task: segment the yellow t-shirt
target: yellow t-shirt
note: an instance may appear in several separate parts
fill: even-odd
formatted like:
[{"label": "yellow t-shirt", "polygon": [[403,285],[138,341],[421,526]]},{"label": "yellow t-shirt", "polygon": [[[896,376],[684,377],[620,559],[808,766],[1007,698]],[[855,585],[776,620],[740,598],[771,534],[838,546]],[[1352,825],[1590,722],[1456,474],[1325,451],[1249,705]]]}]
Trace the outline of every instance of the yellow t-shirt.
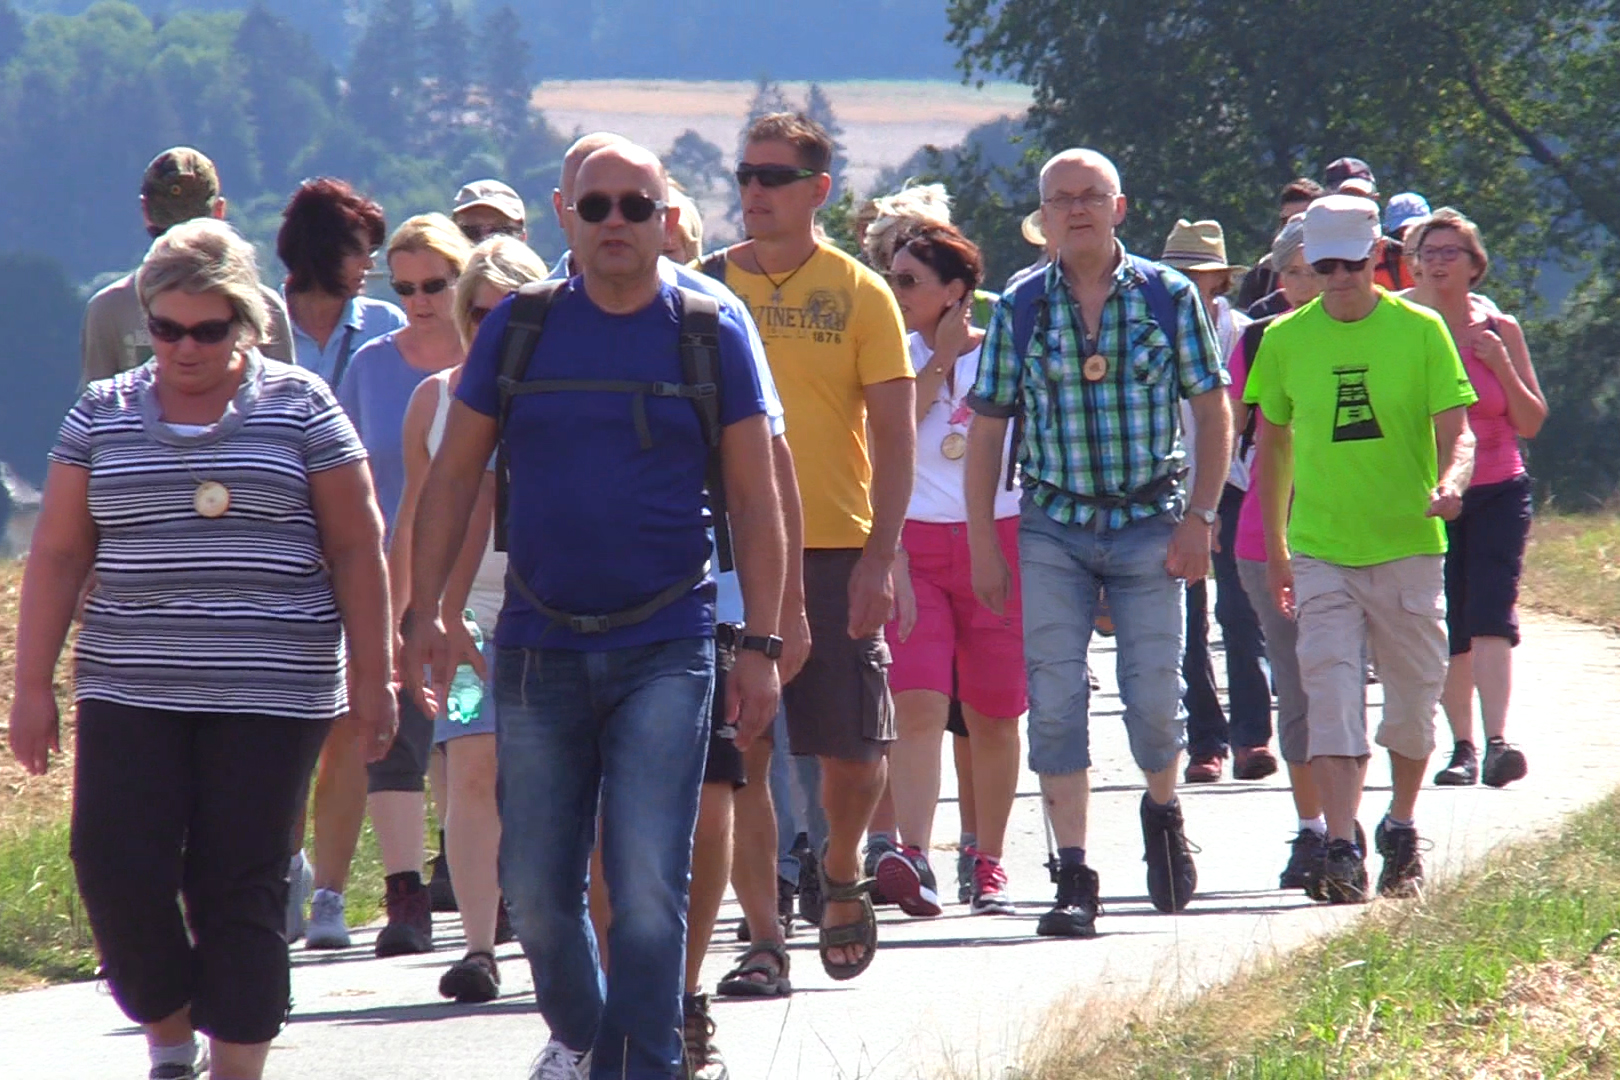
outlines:
[{"label": "yellow t-shirt", "polygon": [[892,293],[876,273],[834,247],[823,245],[790,279],[773,275],[782,285],[779,292],[764,275],[747,272],[734,262],[727,263],[725,283],[747,303],[758,328],[784,409],[788,443],[794,457],[803,509],[806,548],[859,548],[865,545],[872,525],[871,466],[867,450],[864,387],[914,375],[907,349],[903,321]]}]

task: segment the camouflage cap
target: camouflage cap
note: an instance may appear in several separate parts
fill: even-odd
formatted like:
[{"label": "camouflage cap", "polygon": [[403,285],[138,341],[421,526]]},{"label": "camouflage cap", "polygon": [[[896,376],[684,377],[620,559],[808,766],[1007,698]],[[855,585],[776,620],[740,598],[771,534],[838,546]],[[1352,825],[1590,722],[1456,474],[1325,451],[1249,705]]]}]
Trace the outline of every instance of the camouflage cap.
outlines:
[{"label": "camouflage cap", "polygon": [[175,147],[160,153],[147,167],[142,180],[141,190],[148,218],[154,227],[165,229],[192,219],[209,215],[221,193],[216,169],[212,161],[199,151],[189,147]]}]

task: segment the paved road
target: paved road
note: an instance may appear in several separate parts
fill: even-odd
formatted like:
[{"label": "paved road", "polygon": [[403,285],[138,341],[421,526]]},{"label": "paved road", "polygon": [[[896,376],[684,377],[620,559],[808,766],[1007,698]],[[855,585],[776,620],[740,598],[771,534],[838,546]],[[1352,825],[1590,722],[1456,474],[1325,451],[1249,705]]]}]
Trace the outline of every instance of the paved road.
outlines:
[{"label": "paved road", "polygon": [[[735,1078],[998,1078],[1029,1046],[1055,1007],[1082,1005],[1085,1022],[1103,1027],[1147,1003],[1194,994],[1241,969],[1345,923],[1356,909],[1326,908],[1273,888],[1295,823],[1284,784],[1223,782],[1184,793],[1189,835],[1200,845],[1200,893],[1184,915],[1160,916],[1146,901],[1137,810],[1140,778],[1131,768],[1108,670],[1093,726],[1096,768],[1089,860],[1100,872],[1105,909],[1096,941],[1055,941],[1034,937],[1034,922],[1053,896],[1043,868],[1044,840],[1034,776],[1022,777],[1006,858],[1018,915],[973,918],[953,904],[940,919],[910,922],[890,909],[881,914],[882,949],[872,968],[855,983],[834,984],[819,969],[812,933],[802,931],[792,944],[797,993],[785,1002],[717,1003],[718,1038]],[[491,1005],[457,1008],[436,998],[437,975],[460,951],[454,918],[438,922],[438,953],[380,962],[370,957],[371,932],[362,932],[350,952],[317,956],[295,949],[295,1013],[271,1057],[268,1077],[359,1080],[410,1075],[488,1080],[521,1080],[546,1036],[517,946],[500,949],[506,996]],[[1562,620],[1532,619],[1520,651],[1514,735],[1530,757],[1530,777],[1509,789],[1427,789],[1419,804],[1419,829],[1433,844],[1428,863],[1439,874],[1454,874],[1502,841],[1544,828],[1614,788],[1620,741],[1614,702],[1620,683],[1620,639]],[[102,988],[80,984],[0,998],[0,1040],[13,1073],[99,1080],[145,1075],[142,1041]],[[704,976],[711,986],[734,960],[735,905],[728,902]],[[1375,759],[1363,818],[1369,828],[1384,806],[1388,767]],[[956,836],[954,799],[941,803],[939,836]],[[943,880],[951,873],[952,855],[941,850],[935,860]],[[1102,669],[1113,666],[1104,648],[1096,656]]]}]

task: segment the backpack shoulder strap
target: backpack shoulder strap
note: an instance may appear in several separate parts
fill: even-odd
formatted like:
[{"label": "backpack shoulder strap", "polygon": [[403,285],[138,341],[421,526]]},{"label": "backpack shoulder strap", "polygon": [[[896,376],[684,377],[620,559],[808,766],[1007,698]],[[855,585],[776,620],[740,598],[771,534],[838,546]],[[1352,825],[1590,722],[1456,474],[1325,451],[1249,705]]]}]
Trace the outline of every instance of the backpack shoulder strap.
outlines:
[{"label": "backpack shoulder strap", "polygon": [[1133,268],[1143,277],[1143,293],[1153,318],[1167,338],[1173,350],[1179,345],[1179,325],[1175,303],[1164,277],[1163,270],[1159,264],[1140,256],[1129,255]]},{"label": "backpack shoulder strap", "polygon": [[567,283],[558,279],[524,283],[514,296],[508,319],[497,349],[499,404],[497,416],[496,489],[494,530],[494,548],[502,553],[507,551],[507,517],[509,462],[504,430],[509,413],[513,387],[520,382],[539,343],[546,317],[557,293]]},{"label": "backpack shoulder strap", "polygon": [[723,248],[703,258],[699,264],[700,272],[722,283],[726,280],[726,270],[729,248]]},{"label": "backpack shoulder strap", "polygon": [[695,394],[692,398],[708,450],[706,485],[718,565],[721,572],[733,570],[734,563],[723,480],[723,464],[720,450],[722,433],[719,366],[719,304],[713,297],[685,287],[678,287],[681,306],[680,329],[680,351],[684,381]]},{"label": "backpack shoulder strap", "polygon": [[1003,301],[1010,297],[1013,305],[1012,324],[1014,343],[1018,358],[1015,404],[1019,406],[1013,417],[1011,444],[1006,468],[1005,485],[1007,491],[1015,490],[1018,480],[1018,461],[1023,441],[1025,421],[1020,391],[1025,360],[1036,334],[1044,334],[1049,324],[1050,313],[1046,290],[1046,268],[1042,267],[1016,282],[1010,292],[1004,295]]}]

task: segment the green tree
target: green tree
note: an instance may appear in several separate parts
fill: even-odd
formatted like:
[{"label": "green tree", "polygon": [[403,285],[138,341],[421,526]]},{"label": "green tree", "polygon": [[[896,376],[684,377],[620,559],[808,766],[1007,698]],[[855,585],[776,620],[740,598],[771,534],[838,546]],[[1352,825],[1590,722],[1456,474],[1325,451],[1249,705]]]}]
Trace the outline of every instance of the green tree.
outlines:
[{"label": "green tree", "polygon": [[79,378],[78,332],[84,300],[68,279],[60,262],[36,253],[12,252],[0,255],[0,315],[8,329],[0,343],[0,376],[8,390],[0,400],[0,457],[36,486],[43,483],[47,455],[62,419],[74,400]]},{"label": "green tree", "polygon": [[721,148],[707,140],[694,130],[688,129],[679,135],[663,158],[670,175],[698,202],[721,195],[729,196],[732,178],[726,167]]},{"label": "green tree", "polygon": [[844,130],[835,115],[830,101],[819,83],[810,83],[804,112],[806,116],[824,128],[834,142],[834,151],[830,169],[832,184],[829,195],[829,203],[836,203],[846,190],[848,163],[847,149],[842,140]]},{"label": "green tree", "polygon": [[0,65],[6,64],[21,51],[25,42],[26,32],[24,21],[9,0],[0,0]]},{"label": "green tree", "polygon": [[450,0],[434,0],[432,26],[427,35],[428,70],[432,83],[426,117],[436,145],[441,148],[450,145],[467,125],[472,102],[472,51],[471,30],[466,20]]},{"label": "green tree", "polygon": [[512,6],[504,4],[485,17],[480,36],[480,55],[483,61],[481,77],[488,113],[488,123],[496,143],[504,149],[510,149],[528,134],[532,121],[530,104],[534,83],[529,73],[532,61],[531,47],[522,34],[520,21]]},{"label": "green tree", "polygon": [[421,110],[422,38],[416,0],[379,0],[356,47],[348,73],[348,90],[344,103],[345,113],[358,129],[399,153],[415,148],[421,141],[420,129],[414,122]]},{"label": "green tree", "polygon": [[[252,125],[264,185],[279,190],[296,181],[301,174],[294,173],[295,160],[328,122],[339,97],[336,69],[316,52],[309,36],[257,3],[244,14],[232,45],[232,60],[239,73],[246,96],[245,110]],[[241,190],[234,178],[229,181],[228,192]]]}]

